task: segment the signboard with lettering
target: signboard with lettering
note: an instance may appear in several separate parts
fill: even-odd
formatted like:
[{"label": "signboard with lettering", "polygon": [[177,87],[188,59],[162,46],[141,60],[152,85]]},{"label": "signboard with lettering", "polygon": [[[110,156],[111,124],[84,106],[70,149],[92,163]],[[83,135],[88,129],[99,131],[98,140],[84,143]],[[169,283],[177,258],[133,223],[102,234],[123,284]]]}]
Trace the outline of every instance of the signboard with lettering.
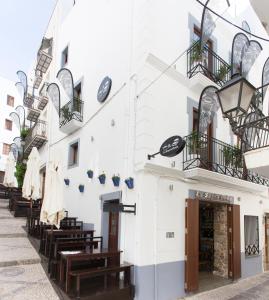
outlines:
[{"label": "signboard with lettering", "polygon": [[173,136],[169,138],[161,145],[160,149],[160,153],[162,156],[171,157],[178,155],[184,148],[185,146],[185,141],[179,136]]},{"label": "signboard with lettering", "polygon": [[195,191],[195,198],[206,201],[219,202],[223,203],[232,204],[234,201],[234,197],[232,196],[225,195],[212,193],[201,191]]}]

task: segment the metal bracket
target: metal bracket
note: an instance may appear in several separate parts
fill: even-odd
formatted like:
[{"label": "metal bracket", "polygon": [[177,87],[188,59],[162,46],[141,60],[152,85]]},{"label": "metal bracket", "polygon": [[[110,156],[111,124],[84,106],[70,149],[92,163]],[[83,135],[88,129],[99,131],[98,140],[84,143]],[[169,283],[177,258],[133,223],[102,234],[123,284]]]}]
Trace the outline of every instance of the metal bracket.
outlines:
[{"label": "metal bracket", "polygon": [[160,152],[156,152],[158,153],[150,154],[147,155],[149,161],[150,160],[152,159],[150,158],[155,158],[156,155],[160,154]]}]

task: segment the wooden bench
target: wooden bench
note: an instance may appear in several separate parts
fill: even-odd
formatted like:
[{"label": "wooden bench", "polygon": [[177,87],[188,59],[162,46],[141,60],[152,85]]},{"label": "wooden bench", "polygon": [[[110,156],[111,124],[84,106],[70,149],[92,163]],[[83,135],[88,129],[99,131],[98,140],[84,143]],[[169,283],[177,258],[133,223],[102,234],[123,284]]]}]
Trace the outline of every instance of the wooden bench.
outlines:
[{"label": "wooden bench", "polygon": [[76,294],[77,298],[80,298],[80,280],[83,278],[91,278],[99,276],[105,276],[105,281],[107,277],[107,275],[115,273],[117,274],[123,272],[124,272],[124,282],[127,286],[131,284],[130,279],[131,268],[133,265],[126,263],[123,264],[118,266],[101,267],[88,269],[84,270],[73,270],[68,273],[69,276],[75,278],[76,284]]},{"label": "wooden bench", "polygon": [[54,249],[51,252],[49,257],[48,266],[48,271],[50,274],[52,278],[57,278],[59,264],[60,258],[60,254],[58,254],[62,251],[67,251],[84,250],[88,247],[91,249],[97,249],[98,247],[102,248],[103,246],[103,238],[101,237],[81,237],[77,238],[57,238],[53,244]]}]

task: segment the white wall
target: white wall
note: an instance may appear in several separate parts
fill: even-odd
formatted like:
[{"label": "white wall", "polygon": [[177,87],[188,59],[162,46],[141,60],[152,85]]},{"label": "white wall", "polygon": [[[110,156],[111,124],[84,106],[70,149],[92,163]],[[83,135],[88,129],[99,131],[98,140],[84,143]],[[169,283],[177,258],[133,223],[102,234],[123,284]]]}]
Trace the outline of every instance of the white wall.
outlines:
[{"label": "white wall", "polygon": [[[15,82],[9,80],[2,77],[0,77],[0,171],[4,171],[6,162],[7,155],[3,155],[3,143],[10,144],[12,143],[15,137],[20,136],[20,132],[14,123],[12,125],[12,131],[6,130],[5,127],[5,119],[11,120],[9,114],[14,111],[15,108],[19,105],[21,105],[21,99],[15,86]],[[8,106],[7,103],[7,95],[14,96],[14,107]]]}]

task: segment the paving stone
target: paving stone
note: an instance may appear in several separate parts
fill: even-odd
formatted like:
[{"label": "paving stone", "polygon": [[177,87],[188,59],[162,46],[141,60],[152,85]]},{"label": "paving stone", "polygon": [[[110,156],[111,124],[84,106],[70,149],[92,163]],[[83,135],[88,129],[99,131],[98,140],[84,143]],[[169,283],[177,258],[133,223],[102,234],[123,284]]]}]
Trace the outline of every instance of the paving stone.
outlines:
[{"label": "paving stone", "polygon": [[9,219],[1,219],[0,222],[0,238],[3,237],[8,237],[11,235],[18,234],[16,235],[17,237],[19,233],[19,236],[27,236],[26,232],[25,231],[22,227],[26,225],[26,220],[23,218],[15,218],[11,220]]},{"label": "paving stone", "polygon": [[[33,247],[28,239],[29,238],[23,238],[20,237],[16,238],[0,238],[0,267],[16,265],[27,264],[40,263],[41,260],[39,256]],[[0,223],[1,225],[1,220]]]},{"label": "paving stone", "polygon": [[0,208],[0,219],[13,218],[15,217],[10,213],[11,212],[7,209],[4,209]]},{"label": "paving stone", "polygon": [[29,265],[8,267],[0,268],[0,299],[3,300],[48,300],[57,300],[59,299],[53,288],[50,283],[41,265],[39,263],[34,265]]},{"label": "paving stone", "polygon": [[266,273],[240,280],[239,281],[219,288],[184,298],[188,300],[254,300],[252,299],[259,300],[269,300],[269,274],[267,271]]}]

